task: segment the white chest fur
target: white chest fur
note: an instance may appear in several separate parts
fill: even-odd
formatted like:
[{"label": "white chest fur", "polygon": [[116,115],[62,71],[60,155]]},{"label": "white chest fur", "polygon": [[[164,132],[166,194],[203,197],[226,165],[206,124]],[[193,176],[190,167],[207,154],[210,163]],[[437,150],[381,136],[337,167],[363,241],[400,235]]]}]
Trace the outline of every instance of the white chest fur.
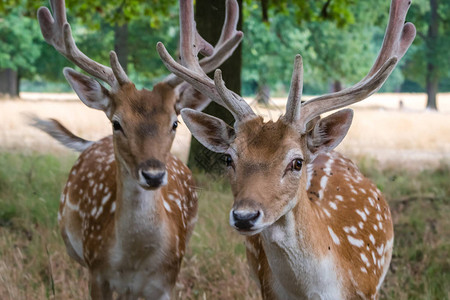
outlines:
[{"label": "white chest fur", "polygon": [[135,264],[126,266],[122,265],[111,266],[112,270],[108,274],[108,278],[102,279],[107,281],[112,289],[122,295],[128,295],[134,298],[143,297],[146,299],[170,299],[170,291],[172,287],[167,283],[167,277],[161,270],[161,266],[154,262],[159,260],[156,256],[163,255],[156,253],[143,260],[139,265]]},{"label": "white chest fur", "polygon": [[342,286],[336,274],[335,264],[331,255],[323,257],[317,257],[305,242],[301,233],[297,234],[294,225],[295,220],[292,212],[285,215],[282,226],[277,222],[262,232],[263,245],[273,276],[272,288],[278,299],[342,299]]},{"label": "white chest fur", "polygon": [[107,281],[112,289],[122,295],[128,295],[134,298],[143,297],[147,299],[170,299],[170,292],[172,288],[168,282],[168,275],[162,271],[168,248],[166,236],[167,225],[158,218],[156,193],[151,191],[144,191],[139,186],[128,184],[123,192],[122,201],[122,209],[116,219],[115,233],[117,238],[109,253],[109,270],[103,272],[101,280]]}]

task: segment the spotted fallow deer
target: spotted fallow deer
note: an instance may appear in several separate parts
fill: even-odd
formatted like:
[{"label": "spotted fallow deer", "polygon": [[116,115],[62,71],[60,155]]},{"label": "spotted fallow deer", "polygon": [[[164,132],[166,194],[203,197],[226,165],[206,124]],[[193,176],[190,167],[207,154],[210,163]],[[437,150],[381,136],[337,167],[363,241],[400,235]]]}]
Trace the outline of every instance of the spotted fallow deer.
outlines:
[{"label": "spotted fallow deer", "polygon": [[198,65],[198,60],[189,49],[193,42],[193,34],[182,53],[182,65],[175,62],[160,42],[157,47],[160,56],[169,70],[190,83],[197,89],[228,109],[234,116],[236,121],[233,128],[217,118],[189,109],[182,109],[181,115],[194,136],[204,145],[211,150],[225,155],[234,198],[234,203],[229,217],[231,226],[246,237],[247,258],[251,269],[258,279],[264,299],[376,299],[390,263],[394,238],[392,221],[388,205],[378,189],[369,179],[365,178],[353,163],[333,150],[344,138],[351,124],[353,112],[347,108],[321,119],[317,118],[320,114],[347,106],[364,99],[378,90],[388,77],[415,37],[415,26],[410,23],[404,24],[410,0],[392,0],[389,22],[383,44],[375,63],[365,78],[355,85],[342,91],[326,95],[301,103],[303,69],[301,55],[296,57],[286,112],[278,121],[264,122],[240,96],[227,89],[223,83],[220,70],[216,70],[214,82],[204,75]]},{"label": "spotted fallow deer", "polygon": [[[109,90],[92,78],[68,68],[64,69],[64,75],[83,103],[92,108],[104,111],[112,124],[113,134],[96,142],[87,141],[74,135],[55,120],[37,122],[38,126],[65,145],[82,153],[72,169],[62,194],[58,218],[62,236],[69,255],[89,270],[91,295],[92,299],[111,299],[114,293],[125,299],[169,299],[176,280],[187,244],[197,217],[197,197],[190,170],[178,159],[169,153],[178,124],[177,116],[181,108],[189,107],[201,110],[210,100],[174,75],[170,75],[150,91],[145,89],[138,91],[122,69],[114,52],[109,55],[112,68],[101,65],[84,55],[76,46],[71,34],[71,27],[66,21],[65,0],[51,0],[52,15],[47,8],[41,7],[37,13],[44,39],[64,56],[92,76],[105,82],[110,86]],[[238,19],[238,6],[235,0],[227,0],[226,16],[220,39],[214,48],[195,33],[198,51],[206,55],[199,65],[202,71],[209,72],[221,65],[233,52],[242,39],[242,33],[235,30]],[[180,15],[193,15],[191,7],[183,5]],[[185,38],[185,32],[181,23],[181,39]]]}]

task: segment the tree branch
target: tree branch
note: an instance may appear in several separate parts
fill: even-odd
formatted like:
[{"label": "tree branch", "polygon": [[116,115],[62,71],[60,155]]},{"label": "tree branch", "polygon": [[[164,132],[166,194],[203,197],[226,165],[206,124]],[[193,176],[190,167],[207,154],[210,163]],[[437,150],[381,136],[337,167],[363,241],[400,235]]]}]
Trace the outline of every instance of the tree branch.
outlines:
[{"label": "tree branch", "polygon": [[263,22],[267,23],[269,22],[268,17],[268,0],[261,0],[262,20]]},{"label": "tree branch", "polygon": [[327,0],[327,1],[322,8],[320,16],[321,15],[325,20],[328,16],[328,14],[327,10],[331,2],[331,0]]}]

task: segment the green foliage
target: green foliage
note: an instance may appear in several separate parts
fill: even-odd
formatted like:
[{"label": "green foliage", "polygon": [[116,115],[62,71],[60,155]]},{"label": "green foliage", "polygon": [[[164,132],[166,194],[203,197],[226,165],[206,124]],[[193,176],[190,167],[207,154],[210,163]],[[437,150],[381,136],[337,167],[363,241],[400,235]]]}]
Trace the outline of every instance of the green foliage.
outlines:
[{"label": "green foliage", "polygon": [[[303,57],[304,61],[308,61],[312,53],[306,49],[307,40],[309,33],[303,30],[297,25],[294,17],[288,15],[274,14],[270,19],[270,24],[262,23],[259,18],[260,6],[256,3],[246,4],[244,12],[244,27],[245,37],[243,41],[243,65],[242,74],[244,90],[245,93],[254,93],[257,86],[263,84],[267,84],[274,90],[279,89],[284,90],[289,86],[294,58],[296,54],[301,53]],[[310,74],[312,69],[305,69],[306,73],[305,80],[311,78]]]},{"label": "green foliage", "polygon": [[83,22],[91,26],[98,28],[98,24],[90,21],[99,16],[109,24],[120,24],[127,23],[134,20],[146,18],[147,22],[153,26],[151,27],[158,27],[161,23],[162,19],[169,14],[170,9],[178,2],[174,0],[163,1],[161,0],[156,1],[134,0],[107,0],[89,0],[85,1],[67,0],[66,3],[67,7],[77,12],[77,16],[83,20]]},{"label": "green foliage", "polygon": [[414,0],[411,6],[408,19],[416,26],[417,32],[417,36],[410,50],[410,59],[406,67],[406,78],[414,81],[420,83],[422,87],[425,87],[426,81],[426,75],[427,63],[432,63],[436,68],[436,75],[443,81],[449,82],[450,78],[450,61],[448,51],[450,48],[450,17],[449,18],[450,5],[450,1],[437,1],[438,5],[438,12],[439,26],[437,36],[434,40],[428,35],[430,18],[430,7],[429,0]]},{"label": "green foliage", "polygon": [[[339,81],[345,86],[352,85],[364,76],[373,62],[381,44],[388,16],[389,0],[363,1],[337,0],[327,1],[281,0],[269,1],[269,23],[261,21],[261,2],[246,0],[244,4],[243,79],[243,94],[253,94],[260,85],[268,85],[274,93],[285,94],[289,87],[294,56],[299,53],[303,56],[305,76],[305,93],[313,94],[327,92],[331,82]],[[78,47],[89,56],[103,64],[109,65],[108,52],[114,48],[114,25],[128,23],[129,77],[140,86],[150,87],[167,73],[155,50],[156,41],[163,41],[169,49],[176,49],[178,41],[178,6],[175,0],[166,1],[120,0],[91,0],[83,1],[67,0],[68,15]],[[73,65],[44,42],[35,19],[36,10],[41,5],[48,5],[47,1],[20,0],[19,5],[13,1],[5,0],[0,4],[0,12],[5,13],[6,18],[0,18],[0,68],[11,67],[18,69],[21,77],[29,80],[63,82],[62,68]],[[449,31],[449,20],[445,13],[450,4],[441,2],[439,9],[442,24],[440,31],[441,37],[433,47],[418,38],[401,63],[407,67],[407,79],[418,82],[424,82],[427,59],[438,62],[440,77],[450,78],[450,64],[446,50],[450,47],[448,35],[442,33]],[[426,34],[427,28],[428,0],[416,0],[410,10],[406,19],[415,23],[420,34]],[[382,91],[398,90],[404,78],[401,68],[396,68]]]},{"label": "green foliage", "polygon": [[[298,52],[303,56],[305,93],[326,92],[330,82],[338,81],[347,86],[356,83],[365,76],[371,67],[382,43],[389,9],[388,2],[381,0],[374,1],[360,1],[348,7],[353,13],[344,25],[335,20],[323,20],[319,18],[313,18],[307,22],[300,22],[295,12],[299,8],[294,5],[285,6],[280,13],[279,8],[272,8],[270,15],[269,24],[262,23],[259,16],[261,8],[259,4],[252,2],[245,5],[244,26],[245,38],[243,42],[244,47],[243,73],[245,93],[254,92],[258,85],[269,84],[272,90],[288,90],[294,57]],[[398,67],[388,81],[385,89],[391,90],[398,89],[404,79]]]},{"label": "green foliage", "polygon": [[16,7],[9,12],[6,16],[0,19],[0,69],[9,68],[21,72],[35,72],[35,68],[34,64],[40,53],[40,48],[37,43],[40,39],[40,33],[36,21],[24,16],[24,10],[20,7]]},{"label": "green foliage", "polygon": [[[299,24],[310,22],[314,22],[331,21],[339,27],[345,26],[346,24],[353,23],[353,14],[351,10],[352,5],[354,5],[354,1],[348,0],[291,0],[273,0],[269,2],[270,6],[269,7],[273,12],[273,14],[293,15]],[[247,0],[247,5],[254,1]]]},{"label": "green foliage", "polygon": [[128,27],[129,29],[129,52],[130,50],[129,61],[131,78],[137,86],[144,86],[148,88],[157,82],[169,73],[162,63],[156,51],[156,43],[162,40],[169,51],[174,51],[178,46],[179,35],[178,18],[178,8],[174,5],[167,16],[159,16],[159,27],[154,27],[148,22],[148,18],[143,17],[130,22]]}]

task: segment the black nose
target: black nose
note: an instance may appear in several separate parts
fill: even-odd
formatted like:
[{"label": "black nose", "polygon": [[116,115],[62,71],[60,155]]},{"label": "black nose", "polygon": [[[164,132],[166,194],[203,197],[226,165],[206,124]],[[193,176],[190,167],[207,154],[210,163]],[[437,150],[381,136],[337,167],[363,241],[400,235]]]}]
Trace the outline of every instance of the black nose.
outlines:
[{"label": "black nose", "polygon": [[233,214],[234,224],[236,228],[243,230],[247,230],[253,227],[256,221],[259,217],[260,216],[260,212],[259,211],[253,212],[245,212],[233,211],[232,216]]},{"label": "black nose", "polygon": [[141,171],[141,173],[148,186],[154,188],[159,187],[163,182],[165,175],[166,172],[164,171],[158,172],[150,171],[152,172],[146,171]]}]

